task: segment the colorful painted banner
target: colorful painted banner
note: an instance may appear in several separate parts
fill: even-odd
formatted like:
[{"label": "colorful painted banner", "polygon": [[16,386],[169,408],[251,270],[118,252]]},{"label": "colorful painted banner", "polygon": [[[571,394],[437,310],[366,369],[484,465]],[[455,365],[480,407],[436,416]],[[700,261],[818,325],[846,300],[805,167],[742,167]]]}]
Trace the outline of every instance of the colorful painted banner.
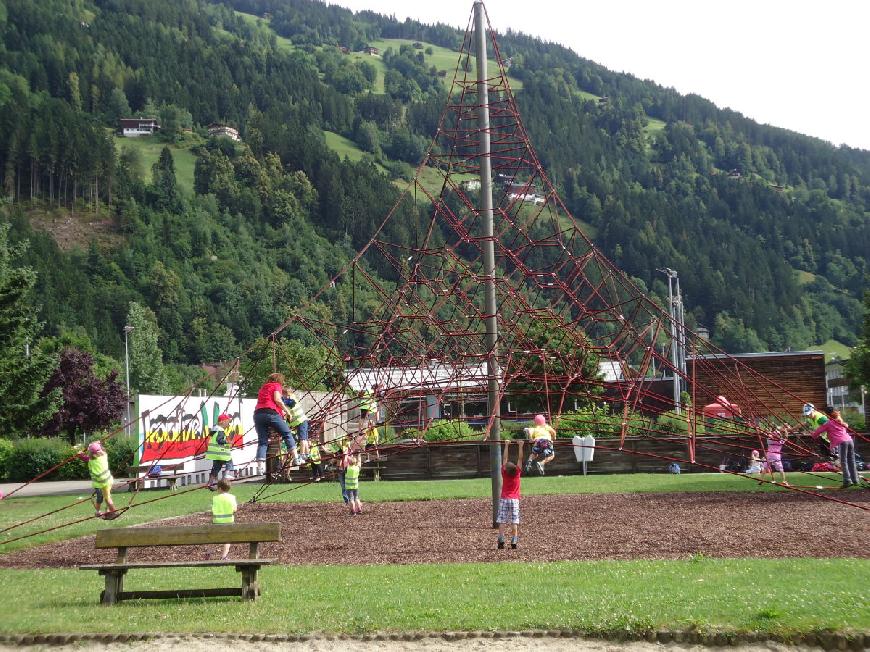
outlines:
[{"label": "colorful painted banner", "polygon": [[211,464],[191,459],[205,454],[212,426],[216,425],[218,414],[227,413],[232,419],[227,432],[232,436],[233,458],[237,465],[251,461],[255,454],[256,435],[253,431],[253,412],[256,402],[252,399],[232,399],[225,397],[214,398],[140,395],[138,399],[139,425],[140,464],[158,464],[162,462],[190,462],[190,469],[186,463],[184,471],[197,470]]}]

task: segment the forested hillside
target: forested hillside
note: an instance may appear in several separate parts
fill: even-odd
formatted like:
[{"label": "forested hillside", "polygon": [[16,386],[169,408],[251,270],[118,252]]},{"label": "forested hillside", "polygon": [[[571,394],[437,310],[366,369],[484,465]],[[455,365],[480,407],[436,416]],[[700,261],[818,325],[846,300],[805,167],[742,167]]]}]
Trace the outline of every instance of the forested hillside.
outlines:
[{"label": "forested hillside", "polygon": [[[0,174],[11,243],[28,240],[29,250],[11,263],[37,272],[31,300],[48,335],[118,358],[123,355],[123,327],[132,316],[155,328],[166,370],[153,376],[134,360],[134,386],[144,391],[177,388],[192,377],[185,366],[232,357],[281,323],[291,309],[321,286],[369,239],[416,166],[434,133],[463,34],[449,27],[395,21],[367,12],[358,14],[310,0],[0,0]],[[680,272],[690,324],[707,326],[716,342],[731,352],[810,347],[833,338],[852,346],[859,330],[870,240],[870,154],[753,122],[711,103],[604,69],[559,46],[509,32],[499,40],[531,139],[568,206],[607,255],[659,298],[667,293],[657,268],[670,267]],[[140,149],[112,136],[121,117],[158,116],[163,129],[152,139],[170,145],[148,166]],[[372,310],[375,300],[341,286],[311,309],[340,323],[353,311]],[[179,182],[173,152],[196,156],[192,189]],[[239,128],[243,142],[208,138],[205,127],[214,121]],[[408,241],[413,214],[390,221],[393,241]],[[357,54],[371,43],[380,47],[379,57]]]}]

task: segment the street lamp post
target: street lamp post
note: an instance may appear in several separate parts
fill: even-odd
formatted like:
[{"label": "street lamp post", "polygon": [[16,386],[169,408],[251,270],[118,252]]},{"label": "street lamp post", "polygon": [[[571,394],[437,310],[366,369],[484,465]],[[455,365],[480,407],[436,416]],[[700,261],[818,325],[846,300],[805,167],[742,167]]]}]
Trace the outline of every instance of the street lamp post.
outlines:
[{"label": "street lamp post", "polygon": [[[679,287],[678,273],[674,270],[669,268],[656,269],[668,277],[668,296],[671,333],[671,356],[673,368],[673,393],[674,409],[677,414],[681,414],[681,377],[685,375],[685,354],[684,349],[685,343],[684,320],[681,295]],[[674,293],[674,282],[676,282],[676,297]]]},{"label": "street lamp post", "polygon": [[128,334],[134,330],[134,327],[125,324],[123,331],[125,340],[125,365],[126,387],[126,415],[125,432],[129,437],[130,433],[131,418],[130,403],[130,384],[129,361]]}]

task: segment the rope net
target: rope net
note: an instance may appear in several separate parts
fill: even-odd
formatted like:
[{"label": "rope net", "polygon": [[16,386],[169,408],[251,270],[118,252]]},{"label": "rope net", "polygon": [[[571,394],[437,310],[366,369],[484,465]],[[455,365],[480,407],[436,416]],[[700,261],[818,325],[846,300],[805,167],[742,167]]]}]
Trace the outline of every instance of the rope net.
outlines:
[{"label": "rope net", "polygon": [[[412,181],[353,260],[262,342],[255,344],[236,362],[243,374],[261,364],[284,372],[299,362],[279,357],[277,344],[291,338],[322,345],[325,355],[315,368],[304,368],[305,383],[296,395],[307,399],[309,421],[323,425],[336,420],[347,424],[340,438],[357,436],[361,392],[374,393],[392,433],[383,435],[380,446],[396,455],[412,447],[402,435],[412,428],[418,441],[432,425],[447,420],[472,427],[471,438],[487,439],[494,421],[487,403],[487,387],[491,373],[498,376],[501,422],[525,423],[541,412],[562,432],[577,426],[570,413],[583,413],[583,433],[597,436],[596,448],[687,464],[713,470],[729,456],[748,460],[751,449],[764,449],[766,437],[775,427],[794,424],[803,400],[738,359],[724,353],[647,297],[639,286],[601,253],[566,207],[543,168],[524,127],[495,35],[487,20],[487,36],[494,57],[493,76],[487,80],[494,229],[492,238],[483,235],[479,177],[483,160],[478,114],[481,109],[470,18],[437,131]],[[339,322],[313,307],[313,300],[326,300],[331,292],[351,299],[350,320]],[[497,348],[487,346],[485,294],[486,281],[493,281],[496,296]],[[704,418],[699,407],[724,395],[725,418]],[[790,440],[790,458],[818,458],[817,449]],[[496,272],[493,278],[485,273],[484,244],[494,245]],[[625,446],[629,437],[663,444],[642,450]],[[673,382],[683,390],[684,410],[674,411]],[[316,395],[303,387],[329,387]],[[457,441],[470,431],[456,426]],[[221,397],[228,405],[239,397]],[[674,440],[682,454],[674,455]]]}]

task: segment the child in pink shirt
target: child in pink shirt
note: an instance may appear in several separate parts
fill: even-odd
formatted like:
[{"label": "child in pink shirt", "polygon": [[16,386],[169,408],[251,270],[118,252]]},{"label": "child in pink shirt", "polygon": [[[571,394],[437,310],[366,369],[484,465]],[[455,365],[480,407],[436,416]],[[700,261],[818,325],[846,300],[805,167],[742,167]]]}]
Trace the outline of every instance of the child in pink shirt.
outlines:
[{"label": "child in pink shirt", "polygon": [[832,451],[838,447],[843,477],[843,489],[853,485],[859,485],[861,481],[857,469],[855,454],[854,442],[847,429],[848,425],[835,417],[836,410],[831,406],[827,406],[824,411],[829,417],[827,422],[821,425],[812,432],[812,437],[817,438],[823,433],[827,433]]},{"label": "child in pink shirt", "polygon": [[782,428],[776,427],[768,434],[767,443],[766,458],[772,480],[775,476],[773,472],[778,471],[780,474],[780,483],[783,485],[788,485],[785,475],[781,457],[781,452],[787,436],[787,432]]}]

